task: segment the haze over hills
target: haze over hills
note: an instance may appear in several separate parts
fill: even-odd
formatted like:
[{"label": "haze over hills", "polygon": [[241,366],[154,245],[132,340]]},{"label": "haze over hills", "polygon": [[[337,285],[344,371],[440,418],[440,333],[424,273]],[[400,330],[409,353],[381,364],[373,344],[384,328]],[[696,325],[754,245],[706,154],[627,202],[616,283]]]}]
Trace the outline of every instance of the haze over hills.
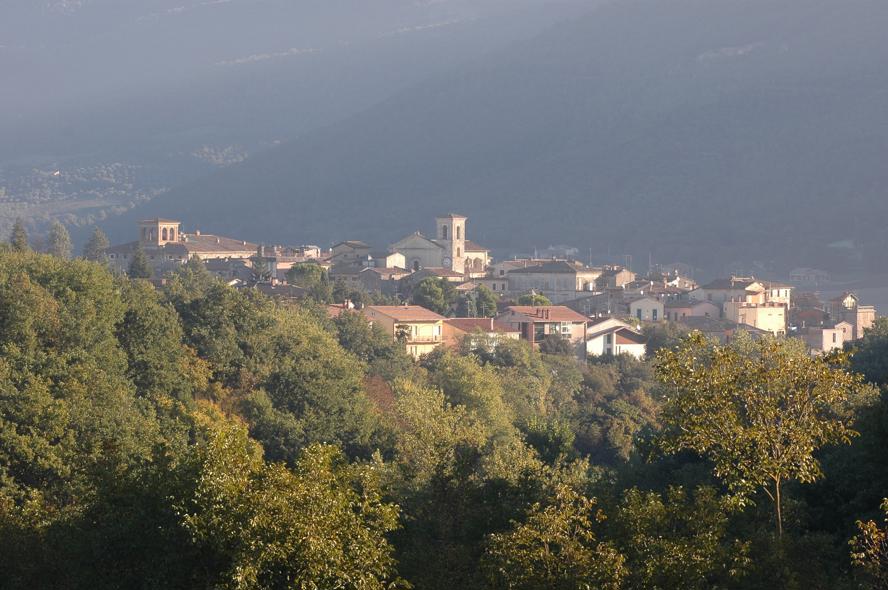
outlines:
[{"label": "haze over hills", "polygon": [[255,152],[358,112],[397,92],[517,40],[530,37],[588,4],[577,0],[451,0],[439,2],[337,0],[328,2],[277,0],[113,0],[51,1],[11,0],[0,6],[0,70],[4,90],[0,95],[0,232],[18,215],[33,221],[58,217],[70,225],[88,225],[140,203],[173,186],[241,160]]},{"label": "haze over hills", "polygon": [[[865,264],[880,263],[886,242],[888,125],[887,4],[862,0],[679,0],[673,1],[636,0],[615,3],[403,92],[361,113],[257,155],[240,164],[170,192],[118,220],[117,235],[125,235],[135,217],[159,214],[180,217],[192,224],[255,239],[327,243],[340,238],[363,238],[382,245],[406,232],[425,227],[431,214],[453,209],[469,215],[474,238],[500,250],[567,242],[580,247],[647,256],[652,249],[658,262],[681,260],[702,266],[728,261],[764,260],[780,266],[852,258]],[[854,246],[849,252],[826,247],[841,240]]]}]

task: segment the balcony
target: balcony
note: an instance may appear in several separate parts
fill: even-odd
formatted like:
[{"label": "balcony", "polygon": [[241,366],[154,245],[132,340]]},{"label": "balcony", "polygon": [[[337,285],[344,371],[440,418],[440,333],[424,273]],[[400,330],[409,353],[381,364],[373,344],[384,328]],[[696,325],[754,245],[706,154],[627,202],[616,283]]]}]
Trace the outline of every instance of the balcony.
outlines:
[{"label": "balcony", "polygon": [[408,336],[406,342],[408,344],[419,344],[438,343],[442,341],[442,337],[437,335],[432,336]]}]

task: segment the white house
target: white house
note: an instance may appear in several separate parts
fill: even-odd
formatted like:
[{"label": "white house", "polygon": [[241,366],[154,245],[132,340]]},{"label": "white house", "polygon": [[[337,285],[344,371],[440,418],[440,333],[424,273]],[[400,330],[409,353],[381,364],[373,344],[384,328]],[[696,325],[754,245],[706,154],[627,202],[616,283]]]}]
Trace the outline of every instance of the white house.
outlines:
[{"label": "white house", "polygon": [[638,359],[644,358],[646,351],[646,344],[643,335],[632,326],[615,318],[608,318],[591,325],[587,329],[586,351],[588,356],[616,355],[627,354]]}]

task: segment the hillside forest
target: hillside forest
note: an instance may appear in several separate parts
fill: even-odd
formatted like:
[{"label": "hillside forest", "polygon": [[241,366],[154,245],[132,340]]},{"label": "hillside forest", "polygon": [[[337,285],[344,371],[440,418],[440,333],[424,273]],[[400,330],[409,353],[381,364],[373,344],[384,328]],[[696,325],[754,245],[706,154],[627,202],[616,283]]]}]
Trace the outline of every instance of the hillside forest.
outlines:
[{"label": "hillside forest", "polygon": [[883,589],[888,587],[888,320],[880,320],[852,350],[813,358],[791,340],[738,338],[723,347],[694,334],[661,334],[649,359],[605,358],[583,363],[556,350],[542,354],[517,341],[491,342],[477,335],[414,362],[397,342],[352,311],[331,319],[321,304],[279,302],[218,282],[197,263],[189,263],[163,285],[112,275],[102,264],[5,246],[0,253],[0,588],[93,589],[491,589]]}]

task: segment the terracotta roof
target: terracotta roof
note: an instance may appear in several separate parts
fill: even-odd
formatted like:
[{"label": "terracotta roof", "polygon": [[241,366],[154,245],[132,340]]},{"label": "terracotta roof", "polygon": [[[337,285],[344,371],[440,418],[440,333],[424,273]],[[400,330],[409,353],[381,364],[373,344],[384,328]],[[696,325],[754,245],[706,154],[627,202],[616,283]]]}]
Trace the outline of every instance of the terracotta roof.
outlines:
[{"label": "terracotta roof", "polygon": [[645,339],[643,335],[629,329],[622,328],[616,331],[616,337],[615,339],[617,344],[645,344]]},{"label": "terracotta roof", "polygon": [[449,318],[444,320],[448,325],[464,332],[472,332],[478,329],[484,332],[516,332],[518,331],[505,324],[498,322],[492,318]]},{"label": "terracotta roof", "polygon": [[486,252],[490,251],[486,248],[481,246],[474,242],[470,240],[465,240],[465,252]]},{"label": "terracotta roof", "polygon": [[522,268],[527,268],[533,266],[539,266],[550,261],[532,260],[520,259],[522,260],[507,260],[499,262],[495,266],[503,267]]},{"label": "terracotta roof", "polygon": [[425,267],[417,272],[427,271],[429,273],[439,277],[457,277],[462,278],[465,274],[441,267]]},{"label": "terracotta roof", "polygon": [[354,311],[346,304],[327,304],[326,307],[326,313],[329,318],[334,319],[339,317],[343,313],[349,311]]},{"label": "terracotta roof", "polygon": [[414,305],[404,305],[402,306],[369,306],[365,309],[394,319],[397,321],[433,321],[444,320],[444,317],[432,311],[420,306]]},{"label": "terracotta roof", "polygon": [[589,318],[565,306],[508,306],[505,312],[498,317],[505,317],[511,315],[523,315],[535,321],[544,322],[587,322]]},{"label": "terracotta roof", "polygon": [[180,243],[190,252],[240,252],[249,251],[254,252],[258,249],[258,245],[250,242],[209,234],[183,234]]}]

